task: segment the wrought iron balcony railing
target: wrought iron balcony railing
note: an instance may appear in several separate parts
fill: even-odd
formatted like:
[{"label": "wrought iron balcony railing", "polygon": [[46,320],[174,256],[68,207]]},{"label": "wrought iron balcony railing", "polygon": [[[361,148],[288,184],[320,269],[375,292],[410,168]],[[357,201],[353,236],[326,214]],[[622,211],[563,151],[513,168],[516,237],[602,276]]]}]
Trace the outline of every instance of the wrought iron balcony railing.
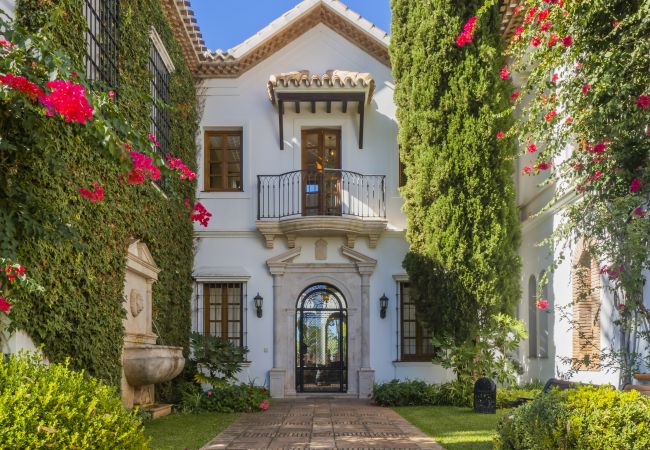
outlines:
[{"label": "wrought iron balcony railing", "polygon": [[300,216],[345,216],[382,219],[386,217],[385,194],[385,175],[365,175],[354,172],[335,169],[325,169],[321,170],[300,170],[277,175],[258,175],[258,204],[257,219],[276,219]]}]

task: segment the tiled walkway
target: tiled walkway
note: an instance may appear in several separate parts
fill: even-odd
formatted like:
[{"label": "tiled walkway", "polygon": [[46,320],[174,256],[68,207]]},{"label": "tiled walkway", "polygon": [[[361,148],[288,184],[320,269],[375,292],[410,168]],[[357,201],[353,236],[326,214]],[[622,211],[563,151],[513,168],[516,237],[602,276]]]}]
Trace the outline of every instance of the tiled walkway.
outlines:
[{"label": "tiled walkway", "polygon": [[366,401],[330,399],[273,400],[270,410],[263,412],[243,415],[227,429],[207,444],[202,450],[231,449],[264,449],[268,448],[281,449],[313,448],[324,449],[424,449],[443,450],[440,446],[389,408],[375,406]]}]

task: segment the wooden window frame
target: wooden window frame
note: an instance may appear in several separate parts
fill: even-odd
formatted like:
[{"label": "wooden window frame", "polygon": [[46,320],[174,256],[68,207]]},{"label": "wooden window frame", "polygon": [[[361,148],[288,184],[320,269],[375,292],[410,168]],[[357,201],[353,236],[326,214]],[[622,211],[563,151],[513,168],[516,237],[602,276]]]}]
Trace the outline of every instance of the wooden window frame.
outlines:
[{"label": "wooden window frame", "polygon": [[[216,336],[225,340],[239,339],[239,346],[245,346],[244,338],[245,334],[244,325],[245,324],[244,317],[245,312],[244,305],[244,282],[213,282],[213,283],[203,283],[203,306],[204,310],[203,323],[203,331],[204,335],[213,335],[210,330],[210,314],[211,310],[210,299],[210,292],[211,286],[218,286],[221,291],[221,335]],[[239,320],[229,320],[228,312],[230,303],[228,296],[228,287],[231,285],[238,285],[240,290],[239,303],[240,312],[239,316]],[[232,322],[239,322],[239,336],[230,336],[228,324]]]},{"label": "wooden window frame", "polygon": [[[600,310],[601,306],[600,291],[600,273],[597,260],[590,255],[588,246],[581,241],[576,250],[576,255],[574,259],[572,279],[573,325],[572,335],[572,357],[577,370],[596,372],[601,370],[600,352],[601,344]],[[582,365],[578,362],[583,360],[586,356],[590,357],[590,365]]]},{"label": "wooden window frame", "polygon": [[[404,326],[405,322],[404,315],[404,289],[410,287],[410,282],[399,282],[400,312],[400,361],[407,362],[431,362],[436,352],[426,353],[423,348],[423,340],[426,336],[424,327],[418,319],[412,320],[409,319],[407,322],[415,322],[415,336],[416,352],[413,354],[404,354],[404,347],[405,339]],[[408,305],[414,305],[413,301],[409,301]],[[432,333],[428,333],[430,338]],[[409,336],[409,340],[414,339]]]},{"label": "wooden window frame", "polygon": [[[231,129],[213,130],[204,130],[204,177],[203,188],[204,192],[244,192],[244,153],[243,149],[244,145],[242,128],[229,128]],[[209,143],[210,137],[220,135],[225,138],[227,136],[238,135],[240,140],[240,146],[239,150],[240,156],[240,169],[239,174],[241,182],[241,187],[237,189],[221,188],[210,188],[210,157],[211,149]],[[229,152],[224,151],[228,149],[223,148],[219,151],[223,152],[222,172],[221,175],[226,184],[228,184],[228,164]],[[224,143],[227,141],[224,138]]]}]

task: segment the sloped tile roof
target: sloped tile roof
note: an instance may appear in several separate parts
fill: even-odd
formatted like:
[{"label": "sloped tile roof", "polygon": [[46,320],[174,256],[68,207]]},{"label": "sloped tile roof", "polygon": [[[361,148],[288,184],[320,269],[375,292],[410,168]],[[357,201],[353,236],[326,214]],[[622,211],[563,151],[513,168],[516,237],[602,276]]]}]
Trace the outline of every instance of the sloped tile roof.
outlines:
[{"label": "sloped tile roof", "polygon": [[353,89],[357,90],[362,89],[366,94],[366,102],[370,104],[375,87],[375,82],[372,76],[368,73],[355,72],[340,70],[329,70],[321,76],[314,74],[310,75],[309,70],[302,70],[276,74],[271,75],[267,84],[267,87],[270,100],[274,103],[276,102],[275,92],[277,88],[298,88],[302,87],[311,91],[322,89],[330,91],[334,89]]}]

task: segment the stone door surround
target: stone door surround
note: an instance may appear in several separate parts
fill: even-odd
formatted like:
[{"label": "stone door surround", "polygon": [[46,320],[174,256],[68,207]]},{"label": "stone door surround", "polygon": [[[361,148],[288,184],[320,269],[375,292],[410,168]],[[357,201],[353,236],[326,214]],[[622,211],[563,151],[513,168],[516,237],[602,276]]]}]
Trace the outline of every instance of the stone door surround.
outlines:
[{"label": "stone door surround", "polygon": [[301,247],[296,247],[266,261],[273,280],[273,321],[274,325],[273,354],[273,367],[270,371],[270,385],[271,395],[276,398],[296,395],[295,383],[296,379],[295,369],[296,363],[295,347],[296,303],[301,293],[310,285],[320,283],[330,284],[340,291],[347,301],[348,311],[348,395],[367,399],[371,392],[374,379],[374,372],[370,367],[369,292],[369,281],[377,262],[371,258],[346,246],[340,246],[340,253],[350,261],[346,263],[293,263],[294,259],[301,254]]}]

